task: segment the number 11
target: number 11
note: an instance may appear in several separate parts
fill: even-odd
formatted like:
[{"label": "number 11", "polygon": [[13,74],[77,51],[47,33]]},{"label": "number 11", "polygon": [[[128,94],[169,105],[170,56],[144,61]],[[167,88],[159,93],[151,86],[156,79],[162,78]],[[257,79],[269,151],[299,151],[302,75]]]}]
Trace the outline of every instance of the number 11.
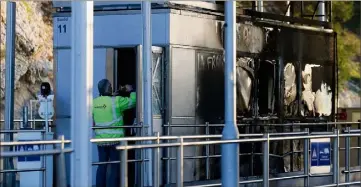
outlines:
[{"label": "number 11", "polygon": [[66,33],[66,25],[58,25],[59,32],[61,33],[63,33],[61,32]]}]

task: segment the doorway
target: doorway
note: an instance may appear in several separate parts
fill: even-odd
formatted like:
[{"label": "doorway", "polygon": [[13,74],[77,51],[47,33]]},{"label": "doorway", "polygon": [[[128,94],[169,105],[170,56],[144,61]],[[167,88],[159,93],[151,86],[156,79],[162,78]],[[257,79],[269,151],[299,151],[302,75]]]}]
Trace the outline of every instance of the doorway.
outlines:
[{"label": "doorway", "polygon": [[124,85],[129,84],[135,86],[136,82],[136,49],[134,48],[118,48],[120,49],[116,49],[116,64],[115,68],[116,70],[114,78],[114,83],[116,84],[114,88],[117,90],[117,88],[118,90],[120,85]]},{"label": "doorway", "polygon": [[[119,48],[121,49],[116,49],[115,70],[114,75],[115,73],[114,80],[114,90],[118,90],[121,86],[128,85],[132,85],[134,89],[136,85],[136,52],[135,48]],[[136,109],[135,108],[124,111],[123,122],[124,120],[124,125],[132,125],[136,116],[135,117],[136,112],[135,114]],[[129,97],[129,93],[120,92],[119,95],[125,97]],[[129,128],[126,129],[126,135],[131,137],[131,133]]]},{"label": "doorway", "polygon": [[[117,90],[121,87],[119,86],[132,85],[135,90],[136,82],[136,48],[119,48],[114,50],[116,55],[114,67],[114,90]],[[132,126],[136,117],[136,108],[132,108],[127,110],[123,112],[123,120],[125,126]],[[133,162],[128,164],[128,182],[129,186],[135,186],[135,171],[136,163]],[[134,130],[130,128],[125,128],[125,136],[128,137],[135,136]],[[128,150],[128,160],[135,160],[135,149],[131,150]],[[119,95],[125,97],[129,97],[130,93],[120,92]],[[130,144],[134,144],[136,142],[127,142]]]},{"label": "doorway", "polygon": [[[113,73],[113,77],[114,91],[127,84],[131,85],[137,90],[137,97],[142,94],[142,83],[143,85],[142,76],[142,49],[140,45],[136,47],[120,48],[114,48]],[[153,122],[153,128],[158,130],[162,128],[163,120],[164,114],[163,116],[164,92],[165,92],[164,87],[165,84],[164,79],[164,51],[162,47],[152,46],[152,100]],[[128,150],[128,160],[137,160],[137,162],[128,163],[128,182],[129,186],[139,186],[142,181],[141,180],[149,172],[145,171],[142,172],[141,165],[145,163],[139,162],[142,158],[141,150]],[[128,126],[133,125],[137,116],[142,116],[143,109],[141,96],[138,97],[136,108],[125,111],[123,115],[124,125]],[[145,133],[145,129],[125,128],[126,135],[127,137],[136,136],[140,136]],[[121,93],[118,95],[125,97],[129,97],[129,93]],[[130,144],[134,144],[136,142],[127,142]]]}]

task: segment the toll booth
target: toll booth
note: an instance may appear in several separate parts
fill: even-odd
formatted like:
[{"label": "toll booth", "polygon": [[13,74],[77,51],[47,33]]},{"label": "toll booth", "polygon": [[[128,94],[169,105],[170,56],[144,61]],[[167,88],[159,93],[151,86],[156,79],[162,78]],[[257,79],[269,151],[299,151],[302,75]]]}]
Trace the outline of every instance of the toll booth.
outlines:
[{"label": "toll booth", "polygon": [[[192,11],[178,9],[183,6],[175,3],[153,3],[152,8],[152,16],[151,21],[152,27],[153,61],[153,131],[163,134],[181,135],[200,134],[200,128],[173,128],[171,132],[163,132],[163,124],[171,123],[173,125],[191,125],[203,122],[196,117],[197,93],[196,69],[201,66],[210,68],[217,66],[223,59],[223,46],[221,37],[222,29],[222,21],[215,15],[208,15]],[[133,3],[113,2],[109,4],[101,2],[95,2],[94,23],[94,58],[93,97],[98,96],[97,84],[99,80],[106,78],[110,80],[116,89],[119,85],[130,84],[137,85],[137,67],[141,67],[142,17],[139,4]],[[71,58],[71,16],[68,2],[53,2],[58,11],[53,15],[54,27],[54,51],[56,75],[56,115],[57,132],[65,135],[66,139],[70,138],[70,112]],[[185,179],[189,181],[194,180],[199,177],[193,175],[195,168],[198,167],[196,161],[185,161],[185,164],[191,172],[185,172]],[[205,10],[212,12],[217,9],[216,4],[201,2]],[[97,147],[93,145],[92,150],[93,162],[97,162]],[[258,38],[259,46],[250,48],[251,52],[261,48],[264,38]],[[198,150],[194,148],[188,148],[185,154],[190,156]],[[242,27],[252,29],[257,33],[263,33],[259,28],[248,26]],[[66,158],[67,168],[70,168],[70,159]],[[96,167],[93,167],[93,177],[96,173]],[[169,179],[175,181],[175,173]],[[242,41],[237,44],[242,49]],[[95,185],[95,176],[92,181]],[[175,152],[168,156],[176,155]],[[68,180],[70,175],[68,171]]]},{"label": "toll booth", "polygon": [[[222,5],[208,2],[164,2],[152,4],[152,12],[151,23],[152,27],[153,101],[153,131],[165,135],[175,135],[210,134],[204,126],[194,126],[207,122],[220,124],[224,122],[218,117],[224,114],[223,101],[224,91],[223,57],[224,18]],[[237,74],[237,98],[237,112],[245,117],[260,117],[255,97],[260,93],[268,93],[262,98],[273,98],[258,103],[266,103],[265,110],[267,114],[283,115],[282,111],[284,98],[283,94],[284,85],[280,84],[283,80],[283,67],[277,69],[274,60],[294,62],[297,57],[297,49],[292,43],[298,36],[294,28],[289,28],[279,35],[285,37],[284,54],[284,59],[277,57],[278,53],[276,37],[272,38],[272,34],[277,34],[280,23],[269,23],[262,21],[262,26],[252,23],[252,18],[239,18],[237,26]],[[94,2],[94,56],[93,97],[98,96],[97,82],[105,77],[111,81],[115,90],[121,85],[128,84],[136,85],[138,91],[143,83],[138,78],[141,71],[142,57],[142,17],[139,3],[133,2]],[[71,81],[71,23],[70,2],[55,1],[53,6],[57,9],[53,16],[54,38],[54,48],[56,91],[56,133],[64,134],[66,139],[70,139],[70,129],[71,113],[70,109],[71,97],[70,89]],[[198,172],[206,166],[201,159],[184,160],[184,182],[212,178],[213,174]],[[176,163],[172,161],[176,154],[176,150],[170,149],[164,152],[162,164],[163,183],[173,183],[176,179],[175,173],[171,172]],[[264,86],[251,83],[258,79],[256,71],[250,70],[257,66],[255,62],[266,64],[258,69],[269,70],[267,65],[272,65],[273,73],[271,77],[272,83],[268,83],[269,77],[263,77]],[[301,56],[306,57],[312,61],[315,56],[334,58],[329,47],[321,53],[311,52],[309,47],[310,43],[304,42],[299,48],[305,49]],[[202,154],[204,148],[186,147],[184,155],[190,157]],[[321,48],[325,43],[328,45],[333,42],[328,40],[330,36],[318,43],[313,43],[313,48]],[[93,162],[97,162],[97,147],[93,144],[92,151]],[[134,111],[129,113],[131,124],[136,116]],[[329,67],[335,76],[334,60]],[[67,171],[70,167],[70,157],[66,159]],[[329,85],[333,87],[335,83],[331,75]],[[93,177],[96,173],[96,166],[93,166]],[[301,97],[298,90],[297,104]],[[265,90],[257,92],[257,86]],[[68,182],[71,172],[67,172]],[[219,154],[215,148],[213,154]],[[268,31],[265,27],[273,28]],[[219,134],[219,130],[212,132]],[[143,110],[137,107],[138,112]],[[95,184],[95,176],[92,183]],[[213,169],[218,170],[216,165]]]}]

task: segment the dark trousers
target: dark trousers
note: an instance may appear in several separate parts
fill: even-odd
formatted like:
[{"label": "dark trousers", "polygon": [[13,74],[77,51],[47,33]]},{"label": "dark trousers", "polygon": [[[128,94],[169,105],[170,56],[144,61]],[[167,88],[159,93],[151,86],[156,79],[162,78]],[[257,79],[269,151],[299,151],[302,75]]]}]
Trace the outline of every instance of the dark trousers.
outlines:
[{"label": "dark trousers", "polygon": [[[120,168],[120,164],[118,163],[116,164],[106,164],[98,165],[98,167],[96,175],[96,187],[119,187],[120,178],[120,174],[119,172]],[[113,146],[98,146],[98,152],[99,162],[118,161],[120,160],[120,155],[119,157],[120,152],[116,150],[116,146],[115,145]],[[109,181],[107,181],[107,169],[108,165],[110,168]]]}]

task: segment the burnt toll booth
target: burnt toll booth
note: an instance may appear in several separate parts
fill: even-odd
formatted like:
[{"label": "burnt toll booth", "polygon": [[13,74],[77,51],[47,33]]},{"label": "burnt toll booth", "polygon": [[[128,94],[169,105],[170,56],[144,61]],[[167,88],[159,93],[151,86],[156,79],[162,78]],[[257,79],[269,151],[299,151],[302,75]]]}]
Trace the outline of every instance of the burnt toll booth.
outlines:
[{"label": "burnt toll booth", "polygon": [[[243,10],[238,17],[237,34],[237,113],[240,133],[275,132],[296,131],[301,129],[297,126],[267,125],[275,124],[307,122],[334,121],[336,106],[336,43],[335,34],[329,27],[329,23],[277,15],[257,11],[253,9]],[[152,27],[153,79],[153,131],[165,135],[183,135],[220,134],[224,123],[224,50],[223,46],[224,28],[224,4],[190,1],[172,2],[152,3],[152,12],[151,23]],[[142,17],[139,2],[94,2],[94,80],[93,97],[98,96],[97,82],[105,77],[111,81],[115,90],[126,84],[136,85],[139,92],[142,84],[140,78],[142,59]],[[54,34],[54,54],[56,74],[56,133],[65,135],[65,139],[70,139],[70,104],[71,40],[71,13],[70,2],[54,1],[55,12],[53,16]],[[211,145],[202,147],[185,147],[184,178],[185,182],[214,179],[220,179],[220,147]],[[242,177],[262,175],[260,153],[261,145],[255,144],[241,144],[240,168]],[[175,168],[176,149],[169,148],[162,151],[161,166],[162,184],[174,183],[176,179]],[[270,169],[276,173],[282,173],[287,165],[291,165],[282,157],[292,148],[293,143],[286,147],[287,142],[278,142],[271,145],[272,152]],[[142,178],[141,166],[145,161],[141,154],[129,152],[129,159],[133,160],[129,165],[130,184],[138,185]],[[139,98],[136,110],[129,111],[124,115],[126,125],[132,125],[137,115],[141,114],[142,110]],[[97,149],[95,143],[92,148],[93,168],[93,184],[95,184],[96,165],[103,164],[98,162]],[[127,136],[144,136],[145,127],[140,127],[127,130]],[[69,156],[66,160],[67,170],[71,169]],[[327,131],[325,126],[315,126]],[[70,172],[66,173],[69,182]]]}]

